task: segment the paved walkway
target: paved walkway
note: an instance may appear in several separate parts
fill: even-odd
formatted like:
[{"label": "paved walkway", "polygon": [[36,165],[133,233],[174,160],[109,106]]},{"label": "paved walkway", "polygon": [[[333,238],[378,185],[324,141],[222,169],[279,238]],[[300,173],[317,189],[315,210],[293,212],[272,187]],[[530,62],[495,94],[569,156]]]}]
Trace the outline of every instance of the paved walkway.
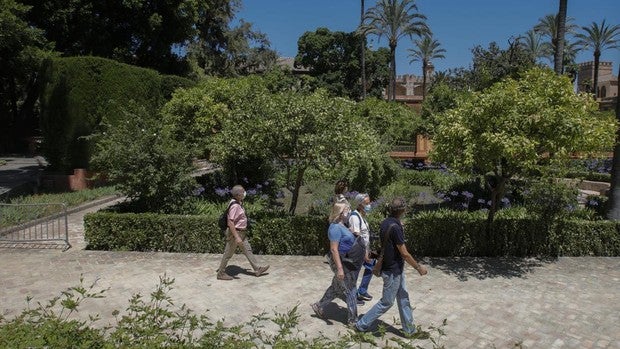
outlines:
[{"label": "paved walkway", "polygon": [[32,191],[36,190],[39,180],[40,173],[46,164],[45,160],[41,157],[0,157],[0,159],[5,160],[6,164],[0,166],[0,197],[4,194],[14,189],[20,190],[20,188],[26,191]]},{"label": "paved walkway", "polygon": [[[69,287],[77,285],[82,274],[86,285],[96,281],[100,288],[110,288],[105,299],[91,300],[81,308],[80,316],[96,313],[101,315],[100,325],[114,323],[113,310],[124,311],[132,294],[149,295],[163,274],[176,278],[171,295],[178,305],[184,304],[198,313],[205,313],[212,320],[224,319],[230,325],[247,321],[260,312],[283,312],[299,304],[300,329],[312,337],[322,333],[331,339],[349,330],[344,325],[346,318],[343,301],[337,301],[327,311],[329,322],[316,318],[308,305],[318,299],[330,282],[331,274],[322,256],[259,256],[260,261],[271,265],[270,273],[258,278],[248,273],[249,265],[242,255],[233,256],[228,270],[238,278],[233,281],[217,281],[214,274],[221,256],[213,254],[187,254],[87,251],[83,250],[82,219],[85,212],[98,210],[93,208],[70,215],[71,248],[67,251],[26,249],[0,249],[0,314],[10,318],[24,309],[26,295],[42,303]],[[423,262],[430,268],[428,276],[420,277],[409,267],[406,277],[417,323],[424,328],[439,324],[447,318],[446,335],[440,342],[447,348],[514,348],[517,343],[524,348],[620,348],[620,258],[562,258],[555,260],[478,258],[424,258]],[[398,314],[395,306],[383,319],[387,325],[392,325]],[[370,294],[380,295],[380,282],[373,278]],[[366,312],[374,302],[360,307],[360,313]],[[430,341],[415,343],[430,348]]]}]

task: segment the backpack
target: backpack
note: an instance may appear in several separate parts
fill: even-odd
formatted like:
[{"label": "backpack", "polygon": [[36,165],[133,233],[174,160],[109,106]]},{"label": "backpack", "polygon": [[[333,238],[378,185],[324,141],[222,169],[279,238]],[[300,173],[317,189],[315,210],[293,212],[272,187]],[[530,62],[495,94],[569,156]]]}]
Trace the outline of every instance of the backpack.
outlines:
[{"label": "backpack", "polygon": [[227,229],[228,225],[227,220],[228,222],[228,213],[230,209],[230,208],[233,204],[237,204],[239,203],[235,200],[230,203],[227,208],[220,216],[218,220],[218,226],[220,229],[221,233],[222,233]]}]

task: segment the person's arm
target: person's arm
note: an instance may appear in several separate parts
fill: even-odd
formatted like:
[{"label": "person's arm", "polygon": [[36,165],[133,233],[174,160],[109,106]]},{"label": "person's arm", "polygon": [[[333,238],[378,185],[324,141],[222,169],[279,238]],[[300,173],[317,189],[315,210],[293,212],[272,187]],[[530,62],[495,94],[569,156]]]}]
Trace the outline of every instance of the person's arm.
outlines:
[{"label": "person's arm", "polygon": [[420,265],[411,255],[408,251],[406,245],[404,244],[400,244],[398,245],[397,246],[398,250],[403,259],[417,271],[421,275],[426,275],[428,271],[427,270],[424,266]]},{"label": "person's arm", "polygon": [[339,241],[330,241],[330,249],[332,256],[332,258],[337,268],[337,275],[338,279],[343,280],[344,280],[344,272],[343,268],[339,254],[338,248],[339,244]]}]

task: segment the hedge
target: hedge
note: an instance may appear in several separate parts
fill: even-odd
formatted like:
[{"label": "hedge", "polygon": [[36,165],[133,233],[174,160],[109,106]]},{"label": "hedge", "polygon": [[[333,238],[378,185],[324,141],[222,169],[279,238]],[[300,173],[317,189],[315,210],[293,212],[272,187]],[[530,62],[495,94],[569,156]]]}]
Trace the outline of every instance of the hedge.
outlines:
[{"label": "hedge", "polygon": [[[487,239],[486,226],[486,216],[477,212],[439,211],[421,213],[406,222],[406,237],[409,251],[418,256],[620,256],[620,223],[608,221],[565,220],[555,224],[530,218],[496,218],[492,226],[492,235]],[[123,214],[108,212],[96,212],[85,216],[85,236],[89,249],[213,253],[222,253],[224,240],[219,234],[216,217],[148,214]],[[322,255],[328,251],[327,224],[325,217],[313,216],[284,216],[260,220],[252,226],[250,241],[256,253],[275,255]]]},{"label": "hedge", "polygon": [[91,135],[105,115],[112,122],[118,122],[119,117],[125,114],[118,112],[132,101],[154,112],[159,109],[177,87],[186,87],[194,85],[192,81],[181,77],[160,75],[157,71],[124,64],[100,57],[66,57],[49,59],[43,63],[41,74],[42,79],[41,90],[41,129],[44,140],[42,146],[44,154],[52,170],[66,172],[76,168],[87,168],[89,159],[89,143],[81,137]]},{"label": "hedge", "polygon": [[[87,214],[84,219],[87,249],[104,250],[149,251],[176,252],[219,253],[223,251],[224,242],[217,225],[217,218],[208,216],[168,215],[146,213],[142,214],[103,212]],[[327,252],[328,246],[326,235],[327,219],[314,216],[290,216],[285,218],[274,218],[254,223],[250,232],[250,240],[255,253],[277,255],[320,255]]]}]

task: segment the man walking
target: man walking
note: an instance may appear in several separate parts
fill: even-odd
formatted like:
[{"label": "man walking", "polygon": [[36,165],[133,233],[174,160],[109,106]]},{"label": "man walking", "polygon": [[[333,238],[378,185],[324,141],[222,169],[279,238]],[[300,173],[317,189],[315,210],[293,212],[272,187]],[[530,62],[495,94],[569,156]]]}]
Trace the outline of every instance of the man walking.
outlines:
[{"label": "man walking", "polygon": [[242,205],[243,201],[246,196],[246,191],[241,185],[237,185],[232,188],[231,192],[233,199],[230,201],[227,219],[228,228],[226,234],[226,245],[219,268],[217,271],[217,279],[222,280],[232,280],[234,278],[226,273],[225,269],[229,260],[235,252],[237,247],[241,247],[243,253],[250,263],[257,277],[265,273],[268,269],[270,265],[259,266],[246,235],[248,220],[244,209]]},{"label": "man walking", "polygon": [[389,216],[380,224],[380,237],[383,243],[383,260],[382,269],[383,289],[381,298],[356,324],[356,329],[363,332],[368,331],[373,322],[389,310],[396,300],[398,306],[401,324],[406,335],[412,335],[415,331],[413,315],[404,275],[404,265],[405,261],[422,275],[428,274],[426,268],[417,263],[407,250],[405,243],[401,219],[404,215],[406,210],[406,202],[401,198],[395,198],[389,206]]}]

